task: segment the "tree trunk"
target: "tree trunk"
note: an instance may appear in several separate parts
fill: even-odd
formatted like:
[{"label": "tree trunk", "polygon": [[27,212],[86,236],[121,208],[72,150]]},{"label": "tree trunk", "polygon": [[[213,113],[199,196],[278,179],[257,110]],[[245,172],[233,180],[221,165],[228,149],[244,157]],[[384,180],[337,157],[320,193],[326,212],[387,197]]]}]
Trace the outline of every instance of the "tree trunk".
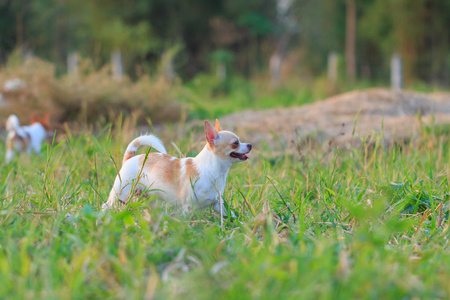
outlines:
[{"label": "tree trunk", "polygon": [[227,75],[227,71],[226,64],[223,62],[219,62],[217,66],[216,72],[216,76],[220,82],[224,82],[226,79]]},{"label": "tree trunk", "polygon": [[111,55],[112,67],[113,78],[117,80],[121,80],[123,76],[123,68],[122,55],[120,51],[118,50],[114,50]]},{"label": "tree trunk", "polygon": [[355,50],[356,30],[356,7],[355,0],[346,0],[346,47],[345,51],[346,65],[347,79],[352,82],[355,80],[356,76]]},{"label": "tree trunk", "polygon": [[328,56],[328,80],[330,84],[334,87],[336,86],[338,75],[338,55],[334,52],[330,52]]},{"label": "tree trunk", "polygon": [[398,90],[402,89],[403,84],[402,67],[402,63],[401,58],[398,54],[394,54],[391,59],[391,85],[392,89]]},{"label": "tree trunk", "polygon": [[76,79],[78,79],[78,54],[75,52],[73,52],[69,54],[67,58],[67,63],[68,75],[73,78]]},{"label": "tree trunk", "polygon": [[278,50],[274,52],[270,58],[269,66],[271,73],[271,86],[274,87],[278,86],[280,78],[280,76],[282,60],[280,52]]},{"label": "tree trunk", "polygon": [[281,70],[284,58],[286,54],[289,41],[291,36],[290,32],[286,32],[285,34],[281,36],[278,40],[277,47],[275,51],[270,58],[269,67],[272,75],[271,80],[271,87],[278,87],[281,77]]}]

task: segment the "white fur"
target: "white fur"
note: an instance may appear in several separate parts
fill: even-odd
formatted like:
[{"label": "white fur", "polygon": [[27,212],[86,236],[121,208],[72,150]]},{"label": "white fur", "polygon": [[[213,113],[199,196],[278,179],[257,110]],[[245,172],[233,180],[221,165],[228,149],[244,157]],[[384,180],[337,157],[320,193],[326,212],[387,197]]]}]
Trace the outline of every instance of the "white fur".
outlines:
[{"label": "white fur", "polygon": [[9,116],[6,122],[6,129],[8,132],[12,131],[16,131],[20,126],[19,120],[17,116],[13,114]]},{"label": "white fur", "polygon": [[[232,164],[230,161],[220,159],[205,147],[193,160],[199,172],[199,179],[194,182],[186,182],[181,197],[162,182],[153,174],[145,171],[139,163],[140,155],[131,158],[125,162],[115,180],[114,184],[107,202],[103,204],[103,208],[112,208],[117,199],[126,202],[130,192],[139,174],[141,174],[137,186],[144,186],[151,190],[155,190],[152,193],[160,196],[161,200],[174,205],[181,205],[184,211],[189,211],[193,209],[202,209],[219,201],[219,195],[223,194],[226,183],[226,179],[229,169]],[[185,173],[185,163],[188,158],[181,158],[181,172]]]},{"label": "white fur", "polygon": [[153,148],[162,153],[166,154],[167,152],[163,144],[159,138],[153,135],[143,135],[133,140],[128,146],[126,150],[127,151],[137,151],[138,147],[133,146],[137,140],[141,146],[145,145]]},{"label": "white fur", "polygon": [[[115,181],[107,201],[101,206],[105,209],[114,207],[118,198],[121,202],[127,202],[128,198],[133,187],[146,187],[153,194],[158,195],[160,199],[165,201],[171,204],[180,205],[184,212],[204,208],[212,205],[216,211],[226,216],[222,198],[226,184],[226,180],[230,167],[239,160],[229,156],[229,152],[225,157],[220,157],[210,150],[206,145],[197,156],[193,158],[193,162],[197,169],[200,177],[194,182],[183,182],[182,190],[181,194],[174,191],[156,176],[142,167],[139,162],[142,155],[132,157],[125,161]],[[141,145],[145,139],[145,144],[153,147],[161,152],[165,153],[165,150],[161,143],[158,150],[156,141],[161,142],[154,136],[138,137]],[[248,143],[241,143],[240,147],[236,152],[243,154],[249,153],[251,148]],[[186,161],[191,158],[180,158],[180,168],[181,176],[185,174],[186,170]],[[128,146],[127,150],[137,151],[133,145],[134,141]]]},{"label": "white fur", "polygon": [[16,135],[25,140],[29,140],[27,147],[24,148],[23,143],[19,142],[12,142],[12,147],[8,147],[6,151],[6,158],[5,156],[6,163],[10,163],[14,157],[16,152],[22,152],[31,153],[33,150],[36,154],[40,154],[42,143],[48,134],[42,124],[36,123],[26,126],[21,126],[18,119],[16,115],[12,115],[7,118],[6,127],[8,132],[7,135],[7,142],[12,141]]}]

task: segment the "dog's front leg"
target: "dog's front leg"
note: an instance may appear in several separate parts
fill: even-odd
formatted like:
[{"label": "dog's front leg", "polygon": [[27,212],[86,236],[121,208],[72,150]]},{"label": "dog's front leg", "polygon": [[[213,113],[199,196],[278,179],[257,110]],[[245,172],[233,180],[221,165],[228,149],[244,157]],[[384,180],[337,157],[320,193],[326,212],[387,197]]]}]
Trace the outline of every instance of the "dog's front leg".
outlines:
[{"label": "dog's front leg", "polygon": [[[216,201],[213,205],[213,207],[214,211],[215,211],[221,215],[221,219],[224,215],[226,217],[228,216],[224,205],[223,203],[223,199],[221,195],[220,194],[218,198]],[[235,218],[235,214],[230,209],[231,215],[231,217]]]},{"label": "dog's front leg", "polygon": [[223,199],[220,193],[219,195],[219,199],[218,203],[219,202],[221,223],[221,228],[223,228],[223,217],[225,212],[225,208],[223,203]]},{"label": "dog's front leg", "polygon": [[226,210],[223,204],[223,198],[219,196],[218,198],[213,205],[213,209],[222,216],[227,216]]}]

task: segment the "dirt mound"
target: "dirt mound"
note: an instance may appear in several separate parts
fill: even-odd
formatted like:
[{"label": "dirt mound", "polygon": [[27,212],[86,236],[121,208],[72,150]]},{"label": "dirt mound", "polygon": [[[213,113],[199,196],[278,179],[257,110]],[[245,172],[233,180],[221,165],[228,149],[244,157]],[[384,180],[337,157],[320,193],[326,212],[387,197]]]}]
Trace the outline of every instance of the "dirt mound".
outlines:
[{"label": "dirt mound", "polygon": [[332,139],[339,144],[345,143],[373,133],[383,131],[386,141],[408,138],[420,128],[421,122],[430,123],[433,117],[436,123],[450,123],[450,93],[426,94],[404,91],[395,91],[387,89],[376,88],[360,91],[355,91],[335,96],[319,102],[298,107],[275,109],[260,111],[246,111],[226,116],[221,118],[222,127],[232,129],[243,136],[250,136],[256,142],[263,140],[271,142],[280,139],[292,140],[301,137],[315,136],[319,141],[328,141]]}]

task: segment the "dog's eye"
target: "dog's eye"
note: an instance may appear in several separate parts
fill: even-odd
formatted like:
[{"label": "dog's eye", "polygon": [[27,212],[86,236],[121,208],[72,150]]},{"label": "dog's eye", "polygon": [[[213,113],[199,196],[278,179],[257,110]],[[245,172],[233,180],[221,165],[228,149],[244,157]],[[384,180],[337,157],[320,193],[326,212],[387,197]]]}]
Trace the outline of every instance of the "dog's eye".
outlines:
[{"label": "dog's eye", "polygon": [[235,145],[239,145],[239,141],[235,141],[233,144]]}]

